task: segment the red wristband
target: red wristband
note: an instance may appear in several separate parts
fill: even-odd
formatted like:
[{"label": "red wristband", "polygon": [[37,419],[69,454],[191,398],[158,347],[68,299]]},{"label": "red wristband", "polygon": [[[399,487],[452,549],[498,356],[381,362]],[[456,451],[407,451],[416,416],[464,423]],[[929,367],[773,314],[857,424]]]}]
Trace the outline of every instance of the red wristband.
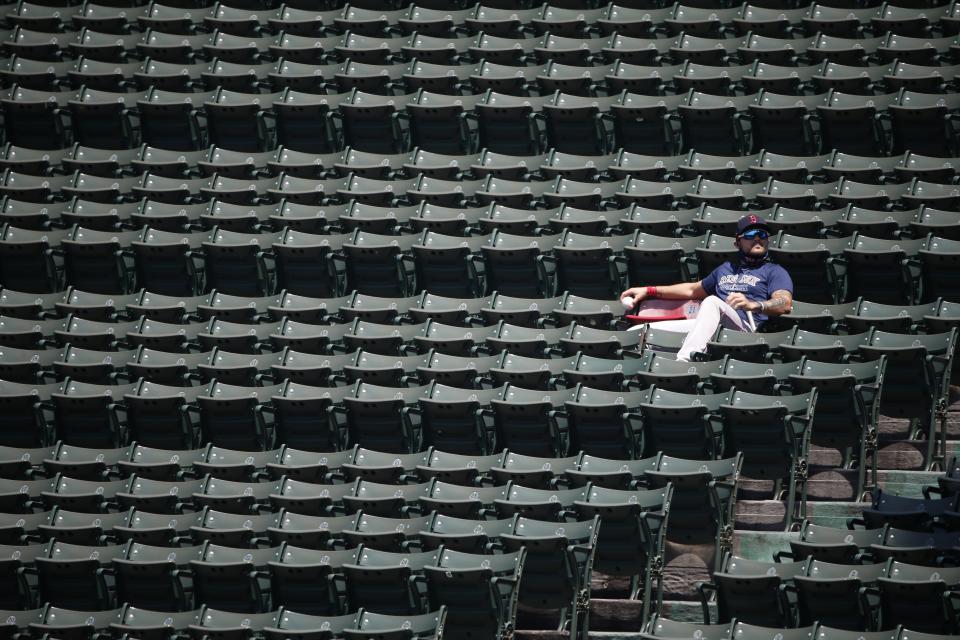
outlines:
[{"label": "red wristband", "polygon": [[658,295],[658,290],[656,286],[646,286],[646,298],[656,298]]}]

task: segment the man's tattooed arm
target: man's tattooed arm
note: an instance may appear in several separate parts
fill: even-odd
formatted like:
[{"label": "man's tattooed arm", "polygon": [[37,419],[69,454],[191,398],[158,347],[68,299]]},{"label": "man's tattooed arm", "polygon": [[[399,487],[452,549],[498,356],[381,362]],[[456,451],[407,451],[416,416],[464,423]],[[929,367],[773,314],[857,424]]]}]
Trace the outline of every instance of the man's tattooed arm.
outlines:
[{"label": "man's tattooed arm", "polygon": [[769,316],[774,316],[789,313],[792,307],[793,298],[791,293],[785,290],[778,290],[773,292],[769,300],[760,302],[760,311]]}]

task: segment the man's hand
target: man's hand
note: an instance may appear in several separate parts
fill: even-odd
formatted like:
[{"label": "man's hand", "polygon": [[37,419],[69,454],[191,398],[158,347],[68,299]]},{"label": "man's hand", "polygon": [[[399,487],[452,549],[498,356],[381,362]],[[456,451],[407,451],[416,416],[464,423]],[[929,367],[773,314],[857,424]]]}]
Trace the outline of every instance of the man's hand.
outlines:
[{"label": "man's hand", "polygon": [[644,287],[635,287],[627,289],[620,294],[620,299],[622,302],[625,298],[630,297],[634,299],[635,305],[647,297],[647,287],[643,286]]},{"label": "man's hand", "polygon": [[752,301],[748,299],[741,293],[732,293],[726,298],[726,303],[736,310],[742,309],[748,311],[759,311],[761,306],[759,302]]}]

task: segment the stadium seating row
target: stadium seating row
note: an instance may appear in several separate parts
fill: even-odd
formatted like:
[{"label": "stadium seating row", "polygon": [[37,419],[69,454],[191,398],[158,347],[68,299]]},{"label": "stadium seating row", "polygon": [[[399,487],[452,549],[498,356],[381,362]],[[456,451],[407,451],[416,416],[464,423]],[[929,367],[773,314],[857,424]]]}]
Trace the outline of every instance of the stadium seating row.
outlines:
[{"label": "stadium seating row", "polygon": [[[842,629],[880,631],[903,627],[933,634],[949,634],[956,630],[957,615],[952,603],[958,578],[951,568],[915,566],[892,560],[878,564],[839,565],[808,559],[791,562],[763,562],[727,555],[710,581],[702,585],[705,612],[708,592],[716,592],[717,613],[720,623],[728,625],[735,620],[766,626],[798,626],[808,632],[810,625],[818,622]],[[709,624],[709,614],[704,620]]]},{"label": "stadium seating row", "polygon": [[[11,30],[0,30],[0,49],[7,55],[56,63],[72,58],[127,65],[129,74],[142,72],[136,61],[148,59],[162,63],[196,64],[198,60],[254,65],[282,60],[292,63],[331,68],[330,77],[340,63],[400,68],[412,62],[464,67],[463,75],[485,75],[465,68],[471,64],[488,65],[520,71],[530,63],[553,62],[583,68],[618,61],[630,64],[656,65],[664,61],[716,64],[766,62],[789,64],[801,60],[815,62],[827,59],[843,63],[878,61],[937,62],[941,55],[952,59],[956,52],[956,10],[928,8],[924,13],[886,3],[878,8],[838,9],[814,2],[808,9],[770,10],[748,5],[730,11],[677,5],[667,9],[634,11],[637,20],[598,38],[582,38],[559,30],[546,32],[540,37],[502,37],[489,30],[467,37],[436,37],[423,32],[401,37],[378,37],[349,32],[341,36],[300,35],[297,30],[274,33],[264,30],[238,35],[223,27],[207,32],[175,33],[189,28],[173,24],[149,27],[143,32],[108,33],[85,27],[79,31],[45,32],[18,25]],[[182,11],[160,20],[185,22]]]},{"label": "stadium seating row", "polygon": [[[180,232],[220,227],[223,231],[293,230],[320,233],[361,230],[388,235],[429,229],[446,235],[474,235],[499,230],[521,235],[537,235],[569,229],[592,235],[627,234],[637,230],[663,235],[694,235],[712,230],[732,235],[745,207],[769,214],[777,229],[804,236],[845,235],[857,230],[881,237],[901,237],[912,218],[927,225],[910,230],[915,237],[945,228],[944,237],[950,238],[956,218],[957,186],[942,181],[952,180],[953,167],[937,159],[908,154],[901,181],[884,180],[876,158],[837,154],[837,162],[846,166],[822,183],[789,181],[820,178],[823,174],[804,165],[817,159],[770,155],[744,157],[743,161],[693,152],[692,157],[703,169],[688,169],[679,158],[623,157],[627,175],[612,181],[579,180],[561,173],[545,181],[516,180],[495,174],[527,172],[527,162],[538,158],[490,158],[489,173],[478,179],[452,180],[433,176],[430,167],[411,179],[394,176],[365,177],[362,165],[345,177],[302,177],[285,170],[277,177],[232,177],[244,163],[237,159],[210,176],[186,178],[152,170],[138,176],[107,176],[81,171],[66,175],[32,175],[15,170],[25,165],[46,163],[39,152],[33,158],[15,149],[0,182],[2,221],[27,230],[78,225],[103,231],[139,228],[146,224],[160,230]],[[89,165],[101,172],[114,161],[89,159]],[[679,172],[691,172],[684,181],[668,173],[668,162]],[[739,183],[716,178],[738,177],[737,163],[744,173]],[[565,172],[584,174],[594,169],[584,165]],[[170,164],[151,153],[157,165]],[[385,163],[378,172],[389,173]]]},{"label": "stadium seating row", "polygon": [[[304,153],[329,153],[348,146],[364,152],[394,154],[416,149],[460,156],[484,150],[527,157],[553,149],[567,154],[598,155],[618,151],[666,157],[695,150],[707,154],[735,156],[763,151],[802,157],[836,151],[863,156],[901,155],[907,151],[942,158],[956,154],[956,135],[951,120],[958,108],[955,94],[923,93],[907,88],[878,95],[860,95],[835,89],[813,95],[787,95],[764,89],[742,96],[714,95],[693,89],[678,95],[645,95],[624,90],[612,96],[587,97],[558,92],[543,96],[510,95],[492,90],[471,96],[452,96],[424,91],[401,95],[378,95],[354,89],[348,93],[317,95],[289,88],[266,94],[242,93],[224,88],[198,93],[180,93],[154,88],[132,93],[114,93],[87,88],[54,92],[13,86],[1,100],[8,142],[32,149],[61,149],[74,142],[101,149],[129,149],[142,143],[175,151],[193,151],[215,144],[235,151],[262,152],[279,146]],[[864,71],[855,71],[851,82],[840,82],[844,89],[863,91]],[[786,67],[783,72],[789,79],[796,72]],[[509,77],[511,84],[523,78]]]},{"label": "stadium seating row", "polygon": [[[39,391],[35,384],[8,383],[7,403],[20,428],[16,443],[34,447],[53,440],[52,426],[57,424],[57,436],[73,444],[115,446],[124,421],[132,440],[152,446],[189,449],[196,441],[182,415],[188,402],[199,402],[200,428],[211,442],[214,436],[226,438],[220,445],[251,449],[269,448],[273,439],[299,449],[330,450],[344,445],[351,431],[350,442],[398,451],[430,445],[482,453],[494,447],[471,415],[480,407],[474,391],[443,387],[442,383],[472,386],[489,377],[489,384],[508,383],[507,395],[526,393],[532,437],[506,445],[532,455],[555,455],[589,445],[570,445],[577,425],[558,427],[556,408],[581,394],[580,387],[566,391],[523,391],[522,387],[556,388],[559,383],[604,387],[615,398],[621,389],[659,385],[666,402],[708,410],[696,396],[672,396],[667,389],[693,393],[712,387],[721,390],[741,384],[750,391],[770,392],[789,382],[799,391],[810,391],[826,376],[849,376],[854,367],[803,360],[798,364],[752,366],[735,360],[763,361],[778,353],[789,359],[803,356],[836,361],[852,353],[861,358],[896,357],[897,368],[888,374],[881,406],[876,362],[856,374],[857,391],[841,385],[841,399],[817,430],[817,443],[844,440],[848,458],[855,449],[865,461],[878,405],[887,414],[915,419],[918,432],[928,435],[928,460],[934,461],[936,428],[946,417],[942,410],[954,349],[954,334],[902,335],[874,330],[847,336],[823,335],[795,328],[782,333],[753,336],[722,330],[708,347],[709,357],[734,356],[734,360],[685,365],[649,354],[638,360],[613,361],[584,355],[548,360],[506,354],[479,358],[475,355],[379,356],[366,351],[333,358],[294,351],[253,356],[237,353],[252,340],[247,325],[237,325],[233,338],[226,334],[229,324],[213,320],[213,338],[223,341],[214,353],[193,356],[161,353],[152,348],[184,339],[183,325],[171,325],[167,336],[147,332],[154,345],[125,355],[68,348],[75,358],[54,368],[54,361],[68,354],[52,350],[48,363],[19,350],[7,350],[4,369],[26,381],[44,369],[55,375],[78,374],[78,378],[106,382],[120,376],[143,376],[179,386],[194,378],[221,376],[236,382],[288,380],[278,386],[251,389],[218,382],[186,391],[149,382],[115,387],[73,381],[48,385],[39,399],[50,404],[51,416],[39,423],[35,407]],[[400,390],[376,387],[369,380],[390,384],[432,380],[461,401],[458,411],[465,431],[433,430],[431,416],[418,412],[415,422],[402,406],[417,403],[428,387]],[[612,405],[607,416],[580,416],[594,427],[608,423],[615,425],[608,444],[587,453],[617,457],[641,456],[627,430],[619,431],[621,409]],[[540,356],[565,330],[550,338],[540,329],[511,328],[509,337],[501,326],[501,346]],[[121,420],[113,407],[123,394],[139,395],[133,387],[165,397],[164,403],[150,398],[141,403]],[[676,350],[683,335],[649,329],[643,336],[645,348]],[[493,432],[513,429],[508,398],[500,413],[493,411]],[[365,378],[359,387],[326,390],[302,385]],[[328,418],[326,408],[340,400],[356,406],[342,417]],[[261,405],[272,404],[275,434],[268,434]],[[389,427],[369,431],[375,421],[364,416],[364,408],[376,413]],[[932,398],[929,404],[903,403],[912,393]],[[397,344],[398,335],[382,335],[380,345]],[[459,328],[458,342],[472,344],[473,337]],[[382,400],[348,401],[344,398],[378,395]],[[613,348],[610,338],[596,332],[602,347]],[[245,433],[226,423],[244,418]],[[214,429],[217,413],[224,413],[224,429]],[[192,400],[204,396],[216,398],[226,393],[236,399]],[[490,390],[483,402],[494,400],[499,392]],[[815,377],[808,385],[801,376],[808,371]],[[865,398],[853,398],[871,387],[874,392]],[[716,450],[708,438],[701,451]],[[432,416],[443,425],[443,413]],[[112,414],[111,428],[102,428]],[[875,407],[864,412],[854,407]],[[841,404],[850,410],[839,414]]]},{"label": "stadium seating row", "polygon": [[[499,521],[466,521],[439,516],[401,521],[407,527],[392,526],[391,520],[361,514],[352,520],[332,518],[338,529],[324,541],[340,539],[392,545],[422,526],[417,538],[431,547],[425,552],[384,551],[361,545],[353,550],[319,552],[285,543],[264,549],[227,548],[212,541],[232,540],[241,545],[252,543],[251,531],[284,531],[296,540],[296,528],[317,525],[304,516],[238,516],[206,510],[196,517],[184,517],[182,527],[202,536],[203,544],[187,548],[153,547],[133,541],[117,546],[80,546],[55,540],[42,545],[3,547],[22,571],[11,574],[13,589],[5,590],[13,609],[30,602],[32,587],[22,576],[37,575],[36,589],[49,599],[89,611],[110,607],[113,582],[133,599],[124,609],[144,604],[168,611],[191,606],[178,582],[189,574],[199,594],[229,611],[249,613],[268,609],[268,599],[322,615],[332,615],[353,604],[368,604],[375,589],[407,583],[387,601],[373,603],[375,607],[411,616],[439,599],[453,611],[464,606],[463,592],[440,595],[431,579],[451,588],[431,567],[443,568],[447,581],[460,574],[455,584],[471,589],[486,588],[489,572],[464,585],[464,570],[478,566],[519,577],[529,557],[554,551],[537,544],[529,549],[516,545],[518,539],[548,536],[586,540],[575,577],[564,584],[586,584],[593,562],[613,550],[626,532],[621,528],[600,539],[598,519],[566,523],[562,531],[547,531],[556,525],[519,516]],[[888,522],[872,529],[840,531],[803,522],[800,538],[771,564],[725,554],[710,583],[703,586],[706,629],[722,635],[720,624],[772,624],[780,627],[828,623],[849,630],[919,628],[928,633],[948,633],[956,629],[951,596],[939,598],[960,580],[956,568],[905,563],[901,558],[941,561],[936,549],[955,550],[956,533],[894,528]],[[590,499],[599,498],[608,525],[634,520],[638,509],[647,525],[638,530],[650,535],[649,522],[665,519],[672,484],[663,491],[622,492],[592,489]],[[915,524],[935,507],[930,500],[918,509],[915,500],[892,497],[877,491],[871,508],[865,511],[904,522],[907,511]],[[504,555],[481,555],[434,546],[451,538],[445,528],[472,527],[472,534],[457,540],[457,545],[503,544]],[[525,602],[557,569],[534,565],[537,577],[502,596]],[[70,532],[70,522],[103,530],[114,524],[63,511],[62,532]],[[683,626],[656,618],[651,629],[663,637],[688,637],[667,633]],[[115,531],[129,531],[136,527],[133,512],[116,516]],[[718,624],[710,628],[706,594],[716,591]],[[91,586],[83,596],[59,587],[65,579]],[[877,564],[849,564],[865,550]],[[491,606],[499,623],[511,617],[502,607]],[[304,596],[305,582],[326,584]],[[247,586],[243,589],[227,588],[229,579]],[[425,581],[409,581],[410,572],[424,575]],[[956,509],[956,494],[943,508]],[[273,588],[261,590],[260,582],[269,579]],[[175,531],[181,523],[167,522],[164,526]],[[321,578],[331,574],[344,576],[327,582]],[[98,569],[112,563],[112,572]],[[577,502],[578,510],[591,502]],[[784,562],[791,555],[799,560]]]},{"label": "stadium seating row", "polygon": [[475,154],[451,156],[418,149],[404,154],[375,154],[350,148],[327,154],[308,154],[284,148],[258,153],[232,151],[216,146],[191,152],[170,151],[145,145],[129,150],[99,149],[78,144],[58,150],[35,150],[8,144],[0,152],[0,167],[19,173],[40,176],[73,174],[78,171],[86,175],[118,178],[148,173],[173,178],[218,176],[240,179],[285,175],[303,178],[345,178],[351,176],[380,180],[412,179],[421,175],[442,180],[463,181],[479,180],[491,176],[508,180],[542,182],[560,177],[579,182],[607,182],[633,178],[655,181],[681,181],[699,178],[728,183],[759,183],[771,178],[798,183],[829,182],[843,178],[871,184],[902,183],[915,179],[948,184],[957,178],[952,160],[907,152],[902,156],[885,158],[834,152],[817,156],[790,156],[766,151],[744,156],[718,156],[694,151],[676,156],[646,156],[623,151],[597,156],[584,156],[552,150],[533,156],[513,156],[484,150]]},{"label": "stadium seating row", "polygon": [[[599,521],[568,523],[559,534],[556,524],[518,517],[501,537],[507,553],[492,555],[469,554],[440,548],[427,551],[400,553],[362,547],[345,551],[304,549],[288,545],[257,549],[239,549],[210,544],[183,548],[153,547],[136,543],[90,547],[59,542],[4,549],[21,553],[6,563],[19,568],[7,586],[15,586],[19,575],[22,590],[4,593],[15,609],[31,609],[31,587],[25,578],[32,577],[41,600],[49,606],[92,612],[101,611],[100,617],[117,617],[115,596],[118,591],[127,599],[125,606],[172,613],[202,609],[247,614],[263,623],[272,617],[261,615],[281,607],[309,615],[334,616],[365,609],[393,616],[417,616],[451,603],[454,615],[446,622],[453,627],[481,623],[488,632],[497,633],[499,625],[513,624],[518,598],[524,605],[541,609],[570,607],[573,603],[571,589],[579,589],[584,578],[589,579]],[[564,542],[580,548],[549,560],[550,551],[531,545],[528,553],[523,541],[539,536],[553,545]],[[495,576],[502,583],[493,602],[488,591]],[[562,625],[572,618],[575,624],[579,610],[560,615]],[[471,596],[481,615],[467,609]],[[217,627],[213,619],[195,625]],[[541,595],[551,580],[554,592]],[[16,607],[17,596],[28,606]],[[526,557],[540,561],[526,565]],[[564,571],[569,561],[574,571]]]},{"label": "stadium seating row", "polygon": [[4,611],[6,621],[3,627],[5,633],[70,634],[86,637],[99,633],[116,633],[119,637],[128,634],[138,636],[152,632],[186,634],[193,633],[200,637],[213,631],[219,634],[248,637],[252,634],[278,640],[290,637],[290,633],[319,634],[338,640],[417,634],[412,637],[442,640],[446,614],[446,609],[419,616],[393,616],[362,611],[342,616],[315,616],[282,610],[265,614],[241,614],[207,608],[182,613],[156,612],[129,606],[105,612],[82,612],[52,606],[28,611]]},{"label": "stadium seating row", "polygon": [[809,637],[825,640],[853,640],[860,637],[872,640],[895,640],[899,638],[910,638],[926,640],[943,637],[943,634],[929,634],[908,629],[898,628],[880,632],[859,630],[853,631],[831,627],[825,624],[819,624],[792,629],[768,628],[738,621],[734,623],[704,624],[680,622],[658,617],[649,622],[643,637],[648,640],[655,637],[684,639],[696,637],[701,637],[705,640],[725,640],[730,637],[729,633],[737,633],[739,637],[757,640],[770,640],[780,633],[785,639],[798,640]]},{"label": "stadium seating row", "polygon": [[[865,29],[879,33],[892,30],[905,34],[924,34],[932,27],[950,34],[958,32],[956,3],[929,8],[924,13],[888,3],[856,9],[824,3],[800,4],[795,8],[743,3],[722,8],[680,3],[632,7],[630,1],[594,7],[565,7],[563,1],[522,10],[496,7],[496,3],[478,3],[454,10],[433,8],[419,4],[396,10],[375,10],[352,5],[333,10],[307,10],[290,3],[271,9],[233,6],[218,2],[185,16],[181,7],[162,3],[126,7],[127,11],[90,2],[78,7],[70,16],[38,3],[19,2],[4,16],[8,25],[46,32],[57,32],[86,29],[101,33],[127,34],[131,30],[157,30],[188,35],[205,30],[250,37],[279,32],[310,36],[344,35],[340,51],[362,48],[349,41],[350,36],[370,38],[420,35],[466,41],[466,36],[527,38],[533,35],[586,39],[619,33],[639,37],[686,32],[708,35],[759,33],[789,37],[797,32],[789,27],[801,27],[808,32],[826,31],[834,35],[861,37]],[[485,42],[480,38],[472,46],[486,51]],[[389,49],[413,53],[395,45]]]},{"label": "stadium seating row", "polygon": [[[871,459],[876,436],[876,417],[883,400],[884,361],[835,364],[803,361],[799,364],[752,366],[734,361],[689,367],[666,366],[668,359],[653,359],[641,381],[654,385],[643,391],[607,390],[581,386],[548,390],[549,369],[532,368],[543,361],[504,355],[506,368],[490,371],[490,375],[545,385],[537,390],[511,385],[485,390],[448,387],[438,383],[412,388],[381,387],[365,381],[346,387],[322,389],[291,382],[265,387],[238,387],[215,381],[203,387],[171,387],[144,381],[132,385],[110,386],[70,381],[49,385],[4,384],[4,400],[21,433],[4,440],[10,446],[34,447],[59,441],[73,446],[111,448],[124,441],[142,446],[184,449],[206,444],[248,451],[267,451],[283,442],[286,448],[259,456],[264,461],[275,455],[282,461],[299,450],[332,451],[359,445],[396,454],[427,449],[425,456],[409,458],[404,468],[394,459],[395,472],[428,463],[432,446],[459,455],[490,455],[484,465],[497,466],[496,450],[506,447],[516,454],[546,457],[585,455],[619,460],[640,459],[656,452],[712,460],[744,447],[769,449],[762,464],[748,464],[749,473],[779,482],[788,476],[791,507],[798,467],[803,466],[808,442],[842,451],[846,467],[858,462],[858,491],[865,487],[867,459],[871,460],[875,480],[876,461]],[[617,381],[635,367],[610,364],[566,372],[573,379]],[[920,405],[907,415],[918,420],[917,430],[927,437],[932,461],[938,416],[934,406]],[[797,396],[772,396],[736,391],[738,381],[749,389],[795,389]],[[89,478],[105,465],[101,463],[71,465],[64,472]],[[769,436],[750,433],[757,419],[784,425]],[[726,392],[703,395],[684,393],[691,385],[701,390],[714,385]],[[836,384],[839,389],[819,399],[817,385]],[[833,413],[815,417],[816,405],[832,408]],[[717,371],[716,378],[698,377],[697,369]],[[895,401],[899,390],[895,385],[887,395]],[[554,370],[571,365],[560,360]]]},{"label": "stadium seating row", "polygon": [[[126,517],[103,514],[94,522],[87,515],[61,510],[46,530],[56,535],[90,534],[94,529],[132,539],[123,545],[86,547],[57,540],[41,545],[2,547],[11,567],[23,570],[8,574],[9,589],[3,589],[11,610],[29,604],[35,590],[43,602],[91,611],[113,606],[113,591],[127,598],[127,603],[167,611],[189,608],[194,593],[199,601],[232,611],[253,612],[268,609],[268,603],[323,615],[366,605],[383,612],[417,613],[439,598],[455,610],[480,608],[483,627],[500,624],[512,626],[516,596],[527,607],[551,609],[570,608],[560,616],[577,629],[577,616],[584,617],[589,606],[589,574],[594,565],[610,574],[632,576],[635,589],[647,589],[643,601],[648,605],[651,583],[659,579],[645,574],[653,555],[661,553],[672,474],[698,470],[686,483],[703,497],[691,508],[714,529],[714,519],[724,515],[702,509],[713,474],[700,461],[663,460],[661,477],[669,482],[660,489],[640,491],[589,490],[603,504],[592,504],[582,490],[584,522],[551,523],[518,516],[498,521],[470,521],[438,516],[397,521],[363,513],[353,517],[315,517],[286,513],[276,518],[205,511],[200,517],[210,525],[191,528],[207,541],[192,548],[149,547],[137,539],[168,545],[197,522],[197,517],[130,512]],[[491,570],[516,574],[508,592],[499,588],[501,603],[476,596],[487,589]],[[282,545],[262,550],[250,550],[250,532],[269,522]],[[345,528],[356,530],[360,547],[351,551],[315,551],[286,541],[326,548],[348,535]],[[446,594],[431,593],[423,579],[411,580],[409,576],[432,573],[424,566],[438,566]],[[375,550],[360,539],[378,547],[406,541],[429,550],[412,554],[404,542],[405,552]],[[517,501],[518,511],[557,513],[556,502],[534,504]],[[710,468],[736,478],[739,459],[708,464]],[[22,531],[41,524],[42,517],[23,515],[9,525]],[[489,541],[507,555],[477,556],[451,550],[457,548],[490,550]],[[395,494],[385,502],[371,495],[363,502],[372,509],[399,501]],[[611,525],[604,538],[598,538],[599,510]],[[188,600],[179,585],[186,576],[192,578],[193,592]],[[214,541],[238,543],[244,538],[247,549],[218,546]],[[518,590],[517,584],[524,555],[531,559]],[[313,504],[330,495],[314,484]],[[83,490],[81,481],[59,479],[63,486]],[[67,582],[86,585],[84,593],[62,587]],[[241,528],[230,533],[218,525],[229,521]],[[157,506],[173,497],[169,492],[152,501]],[[419,528],[432,542],[419,546]],[[391,596],[376,595],[380,589],[389,589]],[[444,499],[433,502],[450,507]],[[550,492],[538,496],[546,501]]]},{"label": "stadium seating row", "polygon": [[[5,85],[37,90],[58,91],[69,87],[121,93],[130,88],[188,92],[192,89],[223,89],[258,95],[264,88],[328,94],[347,93],[354,89],[374,94],[430,92],[428,98],[410,101],[416,106],[444,101],[437,95],[446,95],[448,104],[457,95],[469,110],[478,99],[465,94],[482,94],[488,90],[521,96],[528,92],[547,97],[557,92],[575,96],[610,96],[626,90],[641,95],[680,94],[693,89],[710,94],[752,93],[764,89],[792,95],[838,90],[863,94],[895,92],[903,88],[930,93],[941,93],[954,86],[956,65],[940,65],[938,60],[918,60],[905,54],[892,60],[827,57],[815,64],[806,58],[778,59],[769,54],[762,56],[740,56],[738,62],[755,57],[747,63],[722,66],[683,60],[676,64],[646,65],[619,61],[602,66],[582,67],[553,61],[533,67],[516,67],[485,62],[471,65],[439,65],[421,61],[384,67],[351,61],[333,65],[315,65],[288,59],[257,64],[234,63],[218,59],[186,65],[153,60],[125,63],[99,61],[83,57],[75,61],[53,62],[16,56],[0,60],[0,79]],[[174,67],[184,67],[178,75]]]},{"label": "stadium seating row", "polygon": [[[134,306],[137,314],[151,315],[148,307],[178,306],[168,297],[195,296],[163,320],[203,319],[217,313],[188,314],[214,301],[205,292],[254,298],[246,303],[225,297],[219,304],[227,308],[248,306],[252,311],[239,313],[240,322],[283,318],[313,323],[355,319],[356,313],[333,317],[338,307],[357,306],[344,298],[354,291],[365,296],[401,298],[404,311],[420,306],[419,321],[430,317],[428,304],[454,310],[464,303],[457,324],[497,303],[486,296],[538,299],[521,306],[555,314],[559,325],[574,321],[610,328],[623,312],[617,298],[630,282],[657,285],[696,280],[737,255],[733,237],[713,232],[691,237],[661,237],[635,230],[631,235],[599,236],[567,231],[559,234],[523,236],[497,230],[487,235],[467,237],[446,236],[429,230],[405,235],[384,235],[357,229],[349,234],[312,234],[285,227],[280,233],[243,234],[215,227],[210,232],[179,233],[157,230],[99,231],[78,226],[68,229],[31,230],[8,225],[0,229],[0,272],[4,282],[17,282],[9,299],[50,309],[63,300],[64,287],[71,287],[74,308],[88,303],[102,310],[78,315],[108,320],[102,307]],[[939,237],[888,239],[856,231],[850,236],[812,239],[783,232],[771,239],[771,256],[791,273],[798,300],[827,305],[864,299],[881,304],[909,305],[959,299],[953,271],[960,241]],[[897,226],[889,217],[854,209],[847,215],[871,230]],[[489,213],[529,228],[537,222],[516,212],[493,208]],[[39,298],[17,297],[17,292],[49,295]],[[944,314],[935,307],[918,316]],[[717,219],[733,217],[714,210]],[[386,224],[398,221],[387,212]],[[378,309],[391,306],[378,300]]]}]

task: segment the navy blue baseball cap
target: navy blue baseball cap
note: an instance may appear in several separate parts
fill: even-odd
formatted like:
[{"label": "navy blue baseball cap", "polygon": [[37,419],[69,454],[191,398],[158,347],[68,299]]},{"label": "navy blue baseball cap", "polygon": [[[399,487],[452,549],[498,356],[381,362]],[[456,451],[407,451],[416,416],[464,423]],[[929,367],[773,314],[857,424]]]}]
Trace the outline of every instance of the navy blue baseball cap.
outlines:
[{"label": "navy blue baseball cap", "polygon": [[755,214],[749,214],[741,217],[738,221],[736,234],[738,237],[750,229],[759,228],[771,233],[770,229],[765,219]]}]

